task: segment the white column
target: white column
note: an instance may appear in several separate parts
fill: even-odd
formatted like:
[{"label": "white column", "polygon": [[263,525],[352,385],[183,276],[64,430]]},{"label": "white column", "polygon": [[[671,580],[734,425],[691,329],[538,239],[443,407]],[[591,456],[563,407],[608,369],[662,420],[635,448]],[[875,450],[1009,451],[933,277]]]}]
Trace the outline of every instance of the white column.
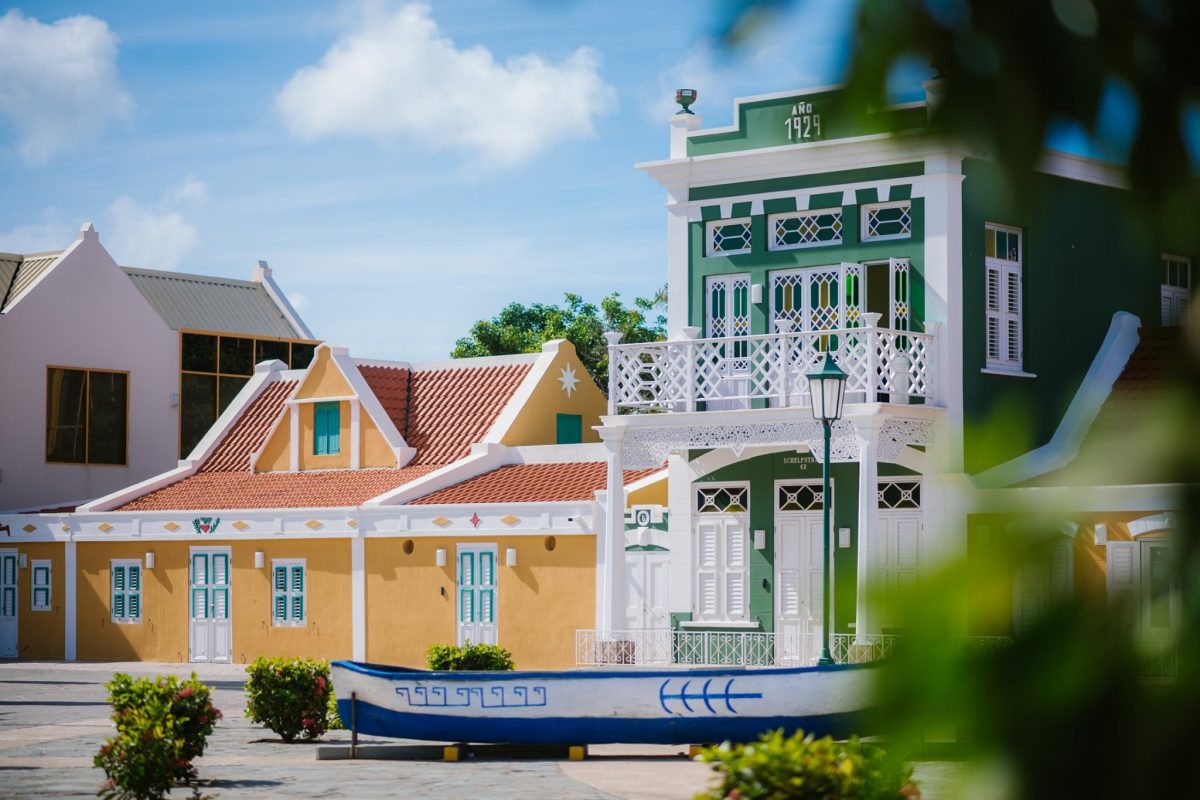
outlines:
[{"label": "white column", "polygon": [[856,636],[880,633],[878,609],[872,608],[869,596],[880,578],[878,528],[878,464],[877,459],[879,432],[883,422],[882,416],[854,420],[856,436],[859,445],[858,506],[858,532],[856,614]]},{"label": "white column", "polygon": [[[926,320],[943,323],[936,342],[935,396],[946,408],[936,431],[935,463],[942,472],[959,473],[963,472],[963,365],[962,210],[962,158],[956,154],[948,152],[925,160],[925,176],[921,183],[925,212],[924,269]],[[983,341],[975,343],[982,348]]]},{"label": "white column", "polygon": [[[677,339],[683,335],[683,328],[689,324],[687,317],[690,298],[688,275],[689,230],[688,211],[688,186],[685,178],[681,183],[668,185],[667,256],[668,288],[668,339]],[[693,114],[675,114],[670,119],[670,159],[683,159],[687,157],[687,134],[701,126],[701,116]]]},{"label": "white column", "polygon": [[625,541],[624,524],[625,495],[621,449],[625,428],[618,426],[606,426],[598,430],[608,452],[607,465],[607,482],[603,534],[604,543],[603,552],[605,562],[602,579],[602,606],[598,611],[599,627],[602,632],[609,632],[624,627],[624,595],[625,591],[624,558]]},{"label": "white column", "polygon": [[64,659],[73,662],[76,658],[77,626],[77,562],[76,543],[72,535],[65,543],[64,574],[65,595],[64,600]]},{"label": "white column", "polygon": [[693,496],[692,485],[694,474],[685,450],[683,454],[673,454],[668,457],[668,517],[669,574],[668,611],[672,613],[693,613],[693,584],[694,576],[692,551],[693,541]]},{"label": "white column", "polygon": [[366,644],[366,594],[365,571],[365,540],[360,530],[355,532],[351,539],[351,557],[352,579],[351,589],[352,623],[352,654],[354,660],[365,661],[367,657]]}]

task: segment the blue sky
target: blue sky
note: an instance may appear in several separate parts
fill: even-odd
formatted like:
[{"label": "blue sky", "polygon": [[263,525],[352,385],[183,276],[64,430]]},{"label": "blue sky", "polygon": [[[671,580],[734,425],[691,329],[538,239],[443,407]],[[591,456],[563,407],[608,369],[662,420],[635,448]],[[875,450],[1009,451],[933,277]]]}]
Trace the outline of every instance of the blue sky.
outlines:
[{"label": "blue sky", "polygon": [[665,194],[632,164],[666,157],[673,88],[697,87],[705,126],[730,124],[733,97],[831,83],[841,77],[853,4],[847,0],[801,3],[734,57],[715,52],[709,41],[722,5],[713,2],[551,2],[547,0],[467,0],[415,6],[401,2],[157,2],[51,2],[9,7],[0,20],[0,179],[0,250],[25,252],[66,247],[83,221],[94,221],[106,246],[122,264],[247,278],[256,259],[266,259],[318,337],[349,346],[354,355],[408,359],[442,358],[477,318],[490,317],[509,301],[559,301],[566,290],[596,300],[614,289],[630,300],[665,283]]}]

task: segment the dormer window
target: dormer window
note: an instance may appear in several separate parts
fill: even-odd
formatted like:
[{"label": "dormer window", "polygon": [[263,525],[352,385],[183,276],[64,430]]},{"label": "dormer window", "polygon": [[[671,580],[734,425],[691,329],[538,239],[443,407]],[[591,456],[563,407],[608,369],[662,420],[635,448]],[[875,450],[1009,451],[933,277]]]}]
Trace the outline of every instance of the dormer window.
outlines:
[{"label": "dormer window", "polygon": [[340,451],[340,402],[319,402],[314,404],[314,455],[337,455]]}]

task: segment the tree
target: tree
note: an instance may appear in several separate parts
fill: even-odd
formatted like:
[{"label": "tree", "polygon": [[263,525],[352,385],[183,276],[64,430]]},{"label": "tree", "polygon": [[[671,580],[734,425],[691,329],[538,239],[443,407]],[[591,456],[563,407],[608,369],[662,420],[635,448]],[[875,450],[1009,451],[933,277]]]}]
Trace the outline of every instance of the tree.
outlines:
[{"label": "tree", "polygon": [[469,336],[457,340],[451,354],[452,358],[464,358],[537,352],[546,341],[565,338],[573,343],[582,362],[595,382],[603,389],[607,388],[608,365],[607,343],[603,335],[608,330],[622,333],[622,342],[645,342],[662,340],[665,330],[666,290],[664,286],[651,299],[636,297],[632,307],[625,307],[616,291],[602,299],[599,306],[586,302],[577,294],[565,293],[563,305],[509,303],[491,320],[479,320],[473,325]]}]

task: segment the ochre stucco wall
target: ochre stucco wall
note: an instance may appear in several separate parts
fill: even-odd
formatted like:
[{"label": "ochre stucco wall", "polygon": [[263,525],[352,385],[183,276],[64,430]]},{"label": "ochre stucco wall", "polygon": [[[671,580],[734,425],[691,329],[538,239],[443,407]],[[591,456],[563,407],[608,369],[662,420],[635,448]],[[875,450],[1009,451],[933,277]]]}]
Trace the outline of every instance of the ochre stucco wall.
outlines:
[{"label": "ochre stucco wall", "polygon": [[[534,389],[528,401],[518,414],[502,439],[502,443],[510,446],[555,444],[557,414],[576,414],[582,416],[582,442],[587,443],[600,442],[599,435],[593,428],[599,424],[599,417],[607,412],[607,401],[578,358],[572,344],[564,342],[545,375]],[[574,371],[574,376],[579,380],[569,397],[560,380],[562,370],[569,365]]]},{"label": "ochre stucco wall", "polygon": [[[556,535],[554,551],[547,551],[545,536],[372,538],[366,540],[367,628],[367,659],[375,662],[423,666],[428,646],[456,642],[455,567],[456,544],[491,543],[497,544],[497,619],[499,644],[511,651],[518,669],[566,668],[575,665],[574,643],[576,629],[594,627],[595,536],[586,535]],[[512,547],[518,550],[518,567],[504,565],[506,549]],[[446,567],[437,567],[434,557],[438,548],[447,550]],[[405,541],[412,541],[412,554],[404,554]]]},{"label": "ochre stucco wall", "polygon": [[[65,589],[65,545],[60,542],[24,543],[18,545],[18,552],[27,556],[27,568],[18,570],[18,632],[17,637],[18,657],[28,659],[60,659],[64,657]],[[33,560],[51,560],[51,608],[47,611],[32,611]]]},{"label": "ochre stucco wall", "polygon": [[[188,660],[188,581],[189,541],[101,542],[77,543],[77,657],[81,660],[141,660],[184,662]],[[142,562],[142,622],[114,624],[111,619],[110,568],[113,559],[130,559]],[[155,554],[156,568],[144,569],[144,555],[152,550]]]},{"label": "ochre stucco wall", "polygon": [[[232,542],[233,608],[233,642],[232,657],[235,662],[249,663],[259,656],[299,656],[325,659],[350,658],[352,654],[351,605],[351,547],[349,539],[280,539],[240,541]],[[306,620],[303,626],[276,626],[272,624],[272,603],[271,568],[273,559],[304,559],[306,568]],[[264,566],[260,570],[254,567],[255,551],[264,552]]]},{"label": "ochre stucco wall", "polygon": [[363,467],[381,467],[388,468],[397,466],[395,455],[375,423],[364,408],[360,415],[361,451],[361,462]]},{"label": "ochre stucco wall", "polygon": [[662,478],[644,487],[628,493],[626,502],[627,508],[636,505],[655,505],[668,506],[668,488],[666,474],[664,473]]}]

